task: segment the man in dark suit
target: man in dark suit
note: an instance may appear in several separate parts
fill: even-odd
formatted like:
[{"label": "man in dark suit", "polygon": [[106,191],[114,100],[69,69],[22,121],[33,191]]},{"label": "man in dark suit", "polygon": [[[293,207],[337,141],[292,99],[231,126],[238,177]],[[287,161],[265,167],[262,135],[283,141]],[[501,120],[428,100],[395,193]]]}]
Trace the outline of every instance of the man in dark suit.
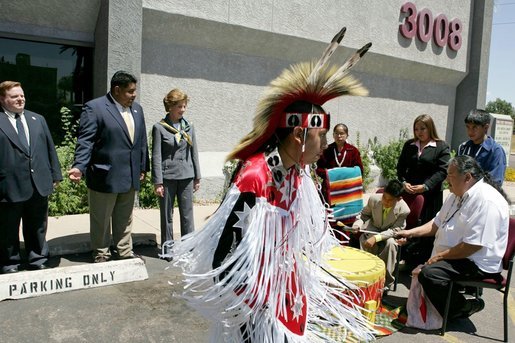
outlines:
[{"label": "man in dark suit", "polygon": [[25,105],[24,92],[19,82],[5,81],[0,84],[0,217],[2,222],[0,226],[0,264],[2,273],[18,273],[21,261],[20,252],[19,229],[21,220],[23,224],[23,234],[29,269],[45,269],[49,251],[45,236],[46,236],[48,212],[48,197],[62,178],[59,162],[53,141],[45,119],[41,115],[24,109]]},{"label": "man in dark suit", "polygon": [[121,259],[137,257],[132,250],[132,217],[135,194],[140,188],[140,184],[149,168],[149,161],[147,139],[143,109],[135,100],[137,79],[132,75],[123,71],[118,71],[112,76],[110,93],[86,103],[81,116],[74,164],[68,172],[70,180],[77,182],[85,175],[88,189],[90,213],[90,231],[94,262],[105,262],[111,259],[110,245],[111,241],[111,229],[115,250],[114,258]]}]

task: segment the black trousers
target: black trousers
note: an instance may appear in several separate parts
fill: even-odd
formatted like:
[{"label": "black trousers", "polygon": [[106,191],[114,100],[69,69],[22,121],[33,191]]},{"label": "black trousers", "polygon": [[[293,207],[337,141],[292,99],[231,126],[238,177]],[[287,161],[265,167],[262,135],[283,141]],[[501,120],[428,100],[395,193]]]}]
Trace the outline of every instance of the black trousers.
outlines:
[{"label": "black trousers", "polygon": [[[475,263],[468,259],[460,259],[456,260],[442,260],[430,265],[425,265],[418,276],[418,279],[423,288],[425,293],[437,310],[443,317],[447,298],[450,281],[476,280],[483,279],[490,275],[496,275],[486,273],[480,270]],[[453,287],[449,312],[450,317],[467,310],[466,304],[466,300],[463,294],[459,293],[457,287]]]},{"label": "black trousers", "polygon": [[47,261],[49,252],[46,236],[48,217],[48,197],[43,197],[35,189],[32,197],[26,201],[20,202],[0,202],[0,264],[3,270],[11,268],[20,265],[21,261],[20,251],[19,228],[21,221],[23,226],[23,234],[26,254],[29,264],[35,266],[41,265]]}]

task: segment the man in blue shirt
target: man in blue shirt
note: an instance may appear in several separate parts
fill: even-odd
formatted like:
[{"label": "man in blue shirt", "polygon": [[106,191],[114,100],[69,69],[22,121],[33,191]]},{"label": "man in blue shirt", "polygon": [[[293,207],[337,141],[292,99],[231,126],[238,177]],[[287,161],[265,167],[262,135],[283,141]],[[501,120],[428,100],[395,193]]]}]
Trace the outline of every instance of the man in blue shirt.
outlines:
[{"label": "man in blue shirt", "polygon": [[478,163],[484,171],[489,173],[493,181],[502,186],[504,179],[507,164],[505,152],[501,145],[495,141],[492,137],[487,135],[487,133],[490,123],[490,114],[483,110],[476,109],[471,111],[464,120],[466,125],[468,135],[470,139],[459,146],[457,155],[467,155],[473,157]]}]

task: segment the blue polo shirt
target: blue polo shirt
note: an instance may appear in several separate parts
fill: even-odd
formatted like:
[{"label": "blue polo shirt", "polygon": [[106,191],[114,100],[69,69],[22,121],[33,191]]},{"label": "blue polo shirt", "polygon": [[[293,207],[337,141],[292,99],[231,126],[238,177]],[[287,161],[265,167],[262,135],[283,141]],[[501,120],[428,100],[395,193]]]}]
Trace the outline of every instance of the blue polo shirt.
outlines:
[{"label": "blue polo shirt", "polygon": [[501,186],[504,180],[507,164],[505,152],[501,145],[496,142],[491,136],[487,136],[487,138],[478,146],[473,143],[471,139],[461,144],[458,149],[458,156],[463,155],[467,155],[473,157],[478,163],[484,171],[489,173],[492,179]]}]

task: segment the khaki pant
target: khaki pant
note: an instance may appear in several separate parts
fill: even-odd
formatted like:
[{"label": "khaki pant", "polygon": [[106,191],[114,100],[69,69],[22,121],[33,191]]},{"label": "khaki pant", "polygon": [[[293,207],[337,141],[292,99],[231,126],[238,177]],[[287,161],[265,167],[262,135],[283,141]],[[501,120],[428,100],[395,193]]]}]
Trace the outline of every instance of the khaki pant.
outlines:
[{"label": "khaki pant", "polygon": [[133,211],[135,196],[135,190],[133,189],[125,193],[105,193],[99,192],[89,189],[90,225],[91,248],[94,257],[99,256],[104,256],[109,257],[111,254],[109,248],[111,244],[111,228],[112,230],[112,240],[115,247],[120,258],[129,257],[132,253],[132,225]]},{"label": "khaki pant", "polygon": [[363,245],[368,238],[372,236],[371,234],[362,234],[360,237],[360,245],[362,250],[366,251],[378,256],[382,260],[384,261],[386,268],[386,276],[385,285],[391,289],[395,280],[394,275],[398,250],[398,246],[394,238],[390,238],[384,241],[377,243],[370,249],[366,249]]}]

